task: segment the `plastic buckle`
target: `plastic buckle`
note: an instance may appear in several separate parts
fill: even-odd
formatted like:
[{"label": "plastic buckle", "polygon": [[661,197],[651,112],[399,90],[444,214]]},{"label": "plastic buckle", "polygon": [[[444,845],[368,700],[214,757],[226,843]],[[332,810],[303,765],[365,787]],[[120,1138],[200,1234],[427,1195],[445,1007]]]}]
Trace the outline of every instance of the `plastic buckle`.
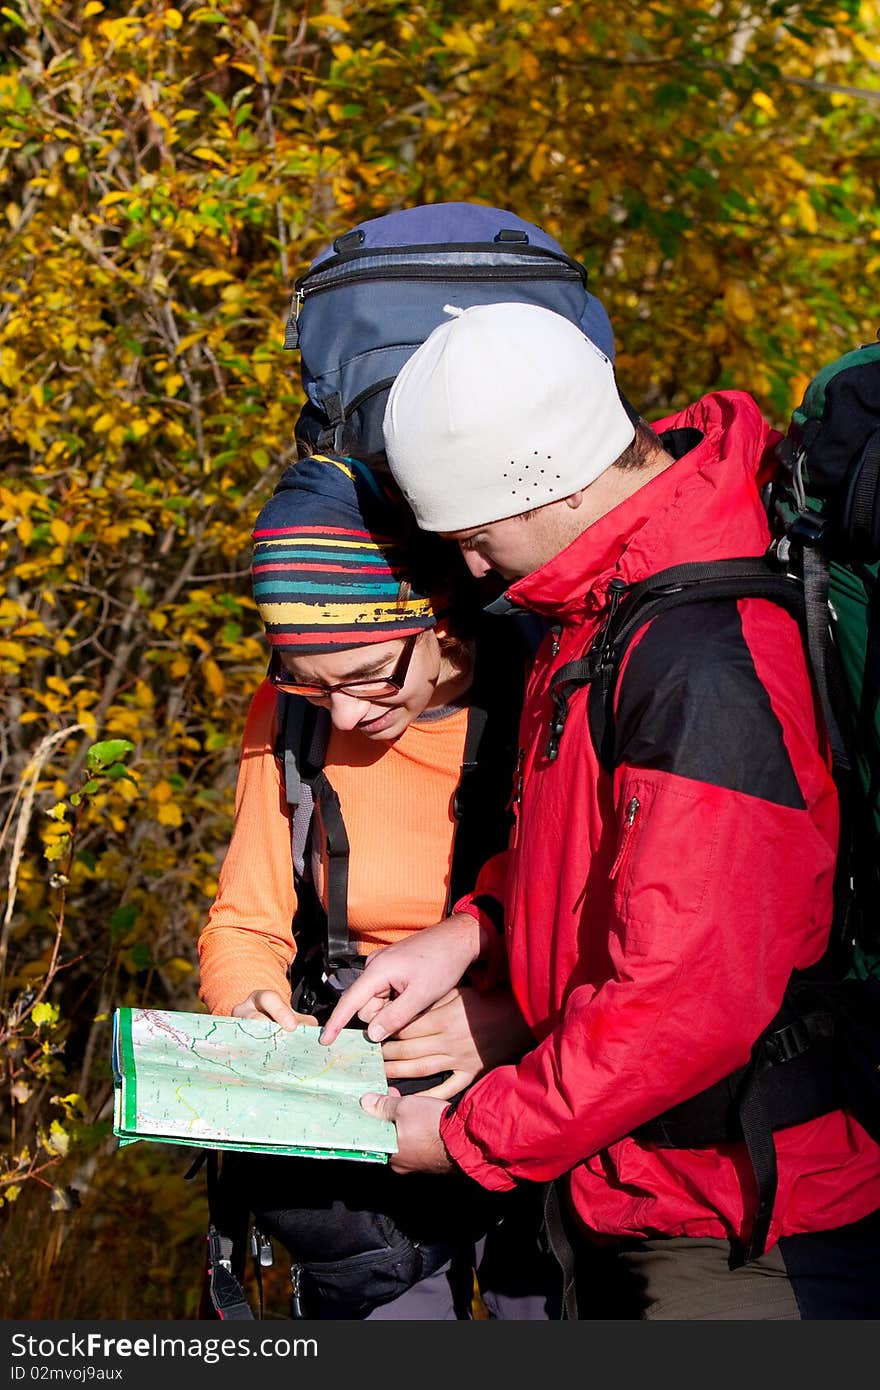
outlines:
[{"label": "plastic buckle", "polygon": [[806,1020],[798,1018],[768,1037],[765,1042],[765,1049],[771,1063],[781,1063],[791,1061],[808,1050],[814,1040]]},{"label": "plastic buckle", "polygon": [[800,511],[788,529],[787,534],[790,539],[800,541],[803,545],[815,546],[821,542],[826,526],[826,519],[808,509]]}]

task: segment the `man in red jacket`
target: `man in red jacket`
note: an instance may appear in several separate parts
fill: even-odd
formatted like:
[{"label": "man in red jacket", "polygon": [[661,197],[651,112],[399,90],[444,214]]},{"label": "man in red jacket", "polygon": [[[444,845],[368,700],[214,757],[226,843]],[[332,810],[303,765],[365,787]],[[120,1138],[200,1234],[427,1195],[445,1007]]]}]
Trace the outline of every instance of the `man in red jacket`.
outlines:
[{"label": "man in red jacket", "polygon": [[768,1237],[743,1261],[756,1227],[759,1190],[753,1158],[736,1138],[665,1147],[650,1123],[745,1065],[757,1038],[778,1013],[790,976],[821,958],[829,937],[839,812],[797,622],[773,601],[751,598],[684,605],[657,616],[640,632],[625,658],[615,700],[613,769],[602,767],[589,732],[586,687],[574,688],[563,724],[553,728],[552,675],[587,651],[621,588],[675,564],[762,555],[770,538],[755,476],[773,436],[751,398],[739,392],[717,392],[651,429],[623,406],[608,359],[562,317],[532,306],[504,304],[455,311],[412,356],[392,387],[384,423],[389,464],[422,527],[456,537],[474,574],[495,570],[508,580],[507,602],[543,616],[549,627],[530,678],[522,719],[513,840],[447,921],[377,955],[338,1006],[323,1036],[328,1042],[358,1012],[376,1040],[396,1030],[444,992],[504,932],[513,990],[538,1043],[518,1064],[492,1070],[451,1107],[419,1096],[367,1098],[366,1106],[398,1123],[400,1171],[461,1169],[490,1190],[565,1177],[566,1208],[590,1291],[579,1315],[651,1318],[850,1318],[880,1314],[880,1148],[850,1114],[834,1109],[775,1130],[776,1181]]}]

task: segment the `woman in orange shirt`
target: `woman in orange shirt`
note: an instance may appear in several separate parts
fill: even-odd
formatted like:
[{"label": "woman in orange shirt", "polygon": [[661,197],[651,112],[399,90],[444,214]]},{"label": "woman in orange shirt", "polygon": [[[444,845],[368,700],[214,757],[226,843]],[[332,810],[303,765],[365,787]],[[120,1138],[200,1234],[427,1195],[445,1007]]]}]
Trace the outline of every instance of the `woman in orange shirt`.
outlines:
[{"label": "woman in orange shirt", "polygon": [[[476,866],[504,845],[520,689],[511,669],[523,666],[500,619],[487,619],[479,643],[444,609],[451,601],[420,582],[414,570],[438,543],[418,532],[405,547],[406,510],[368,468],[352,459],[316,455],[289,468],[255,524],[253,574],[255,596],[272,651],[269,674],[252,701],[242,743],[234,830],[207,925],[200,936],[201,996],[212,1012],[272,1019],[285,1027],[323,1019],[362,958],[441,919],[454,904],[461,832],[456,813],[460,800],[477,808],[480,856],[465,848],[461,892],[472,880]],[[553,1302],[551,1265],[536,1252],[533,1193],[499,1197],[456,1177],[398,1177],[386,1167],[338,1161],[227,1156],[224,1167],[242,1191],[261,1231],[279,1238],[291,1252],[295,1314],[323,1318],[439,1319],[471,1316],[474,1266],[489,1317],[546,1318]],[[534,1043],[502,978],[503,945],[493,936],[469,979],[382,1047],[389,1083],[450,1100],[491,1066],[515,1059]],[[277,750],[280,694],[329,714],[322,773],[309,787],[317,806],[291,872],[291,822]],[[347,847],[342,908],[330,852],[329,816],[339,816]],[[498,768],[459,791],[476,742],[489,742]],[[497,698],[485,728],[475,720],[489,693]],[[342,931],[342,969],[327,941],[338,944]]]}]

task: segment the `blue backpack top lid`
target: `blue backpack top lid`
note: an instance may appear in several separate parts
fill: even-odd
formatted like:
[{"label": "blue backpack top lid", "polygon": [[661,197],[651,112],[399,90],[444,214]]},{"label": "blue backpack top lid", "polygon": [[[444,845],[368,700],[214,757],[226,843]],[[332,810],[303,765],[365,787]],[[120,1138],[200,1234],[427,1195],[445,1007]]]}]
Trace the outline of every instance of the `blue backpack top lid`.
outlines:
[{"label": "blue backpack top lid", "polygon": [[309,400],[296,431],[310,443],[375,457],[382,454],[381,421],[388,390],[402,366],[436,326],[445,320],[444,305],[452,302],[460,307],[509,301],[537,304],[569,318],[613,361],[614,337],[605,308],[586,288],[587,270],[542,229],[505,210],[468,203],[443,203],[413,207],[361,222],[320,253],[297,283],[284,347],[300,349],[302,381]]}]

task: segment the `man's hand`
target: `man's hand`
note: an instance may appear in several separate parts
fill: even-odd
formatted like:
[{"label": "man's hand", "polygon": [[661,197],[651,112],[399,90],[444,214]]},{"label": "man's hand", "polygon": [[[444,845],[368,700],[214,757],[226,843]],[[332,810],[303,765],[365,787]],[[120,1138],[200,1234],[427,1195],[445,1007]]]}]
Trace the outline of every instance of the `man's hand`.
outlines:
[{"label": "man's hand", "polygon": [[270,990],[256,989],[247,998],[234,1006],[232,1010],[232,1016],[246,1019],[267,1018],[277,1023],[287,1030],[292,1031],[300,1024],[317,1024],[317,1020],[312,1016],[297,1013],[287,1004],[277,992]]},{"label": "man's hand", "polygon": [[332,1043],[342,1029],[356,1014],[367,1024],[367,1035],[373,1041],[382,1041],[410,1023],[424,1010],[449,993],[479,954],[480,931],[477,919],[460,912],[372,955],[361,975],[342,995],[319,1036],[322,1044]]},{"label": "man's hand", "polygon": [[398,1152],[389,1156],[389,1165],[395,1171],[401,1173],[421,1172],[448,1173],[454,1170],[454,1165],[448,1155],[439,1133],[439,1123],[446,1107],[444,1102],[420,1094],[402,1097],[392,1090],[387,1096],[369,1093],[362,1096],[360,1103],[365,1111],[382,1119],[391,1120],[397,1126]]},{"label": "man's hand", "polygon": [[386,1075],[390,1082],[402,1078],[429,1076],[438,1072],[451,1071],[452,1075],[446,1081],[418,1094],[448,1100],[494,1066],[517,1060],[534,1045],[534,1038],[523,1019],[509,989],[481,993],[469,987],[454,989],[382,1045]]}]

